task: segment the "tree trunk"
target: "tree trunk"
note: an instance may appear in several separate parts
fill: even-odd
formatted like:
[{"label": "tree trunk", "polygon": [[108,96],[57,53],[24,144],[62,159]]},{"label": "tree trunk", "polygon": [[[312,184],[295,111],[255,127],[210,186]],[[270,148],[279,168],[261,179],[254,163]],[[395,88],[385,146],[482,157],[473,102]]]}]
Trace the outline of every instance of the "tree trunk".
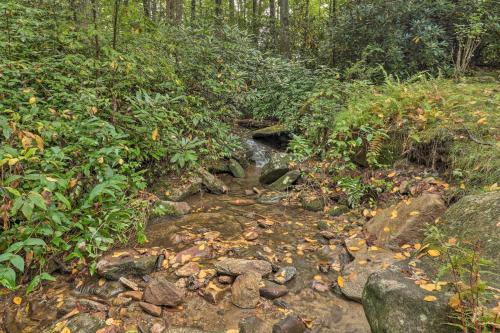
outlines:
[{"label": "tree trunk", "polygon": [[219,27],[222,25],[223,18],[222,5],[222,0],[215,0],[215,14],[216,22]]},{"label": "tree trunk", "polygon": [[190,20],[191,24],[193,24],[196,18],[196,0],[191,0],[191,7]]},{"label": "tree trunk", "polygon": [[182,22],[183,12],[183,0],[175,0],[175,22],[179,24],[180,23]]},{"label": "tree trunk", "polygon": [[234,23],[235,9],[235,0],[229,0],[229,18],[231,23]]},{"label": "tree trunk", "polygon": [[336,0],[331,0],[330,5],[329,11],[330,17],[330,31],[331,51],[331,59],[330,59],[332,67],[335,63],[335,48],[333,44],[333,39],[334,37],[333,32],[334,26],[336,22],[337,9],[337,5]]},{"label": "tree trunk", "polygon": [[151,18],[151,11],[150,4],[150,0],[143,0],[143,4],[144,14],[147,18]]},{"label": "tree trunk", "polygon": [[252,0],[252,29],[253,37],[256,44],[258,40],[258,35],[257,16],[257,0]]},{"label": "tree trunk", "polygon": [[287,58],[291,58],[290,42],[289,35],[289,5],[288,0],[280,0],[280,13],[281,29],[281,33],[280,50]]},{"label": "tree trunk", "polygon": [[175,5],[174,1],[176,0],[166,0],[166,17],[169,22],[173,22],[175,18]]},{"label": "tree trunk", "polygon": [[273,48],[276,44],[276,17],[275,0],[269,0],[269,6],[270,28],[271,42],[273,46]]},{"label": "tree trunk", "polygon": [[117,40],[118,36],[118,28],[119,12],[120,0],[115,0],[114,6],[113,21],[113,32],[112,45],[113,49],[116,49]]}]

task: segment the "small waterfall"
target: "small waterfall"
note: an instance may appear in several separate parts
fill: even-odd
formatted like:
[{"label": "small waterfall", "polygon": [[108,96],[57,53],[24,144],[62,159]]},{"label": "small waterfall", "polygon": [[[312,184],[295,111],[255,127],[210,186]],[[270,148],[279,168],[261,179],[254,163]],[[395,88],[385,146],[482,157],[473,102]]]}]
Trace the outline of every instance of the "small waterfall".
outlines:
[{"label": "small waterfall", "polygon": [[266,164],[269,160],[269,158],[271,154],[274,149],[268,146],[253,139],[248,138],[245,141],[248,146],[250,151],[252,152],[252,156],[251,158],[256,164],[256,168],[260,168]]}]

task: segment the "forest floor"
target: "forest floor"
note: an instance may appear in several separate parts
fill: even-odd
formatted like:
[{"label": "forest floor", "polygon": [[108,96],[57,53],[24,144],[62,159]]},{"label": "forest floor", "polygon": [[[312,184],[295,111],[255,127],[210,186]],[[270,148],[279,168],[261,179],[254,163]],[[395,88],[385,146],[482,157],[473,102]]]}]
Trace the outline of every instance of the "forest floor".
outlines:
[{"label": "forest floor", "polygon": [[[4,298],[1,312],[4,326],[8,332],[112,332],[269,332],[277,325],[284,332],[361,332],[371,332],[360,301],[360,292],[370,271],[387,267],[397,259],[404,259],[418,252],[420,244],[407,244],[397,251],[376,247],[364,231],[363,224],[376,213],[358,208],[330,215],[323,211],[304,210],[297,191],[274,192],[268,190],[259,183],[262,161],[247,166],[244,178],[235,178],[228,174],[218,175],[230,190],[225,194],[219,195],[201,192],[186,199],[192,211],[180,217],[159,217],[152,220],[146,230],[148,242],[145,246],[130,245],[110,251],[98,264],[98,276],[89,276],[87,271],[75,270],[58,275],[56,281],[44,284],[42,288],[26,297],[20,293]],[[441,194],[448,184],[430,176],[423,168],[410,167],[396,171],[383,171],[380,177],[398,179],[399,184],[409,179],[416,181],[411,194],[416,196],[425,191]],[[262,270],[268,277],[264,281],[259,275],[253,279],[236,281],[234,276],[248,270]],[[387,204],[399,200],[400,191],[394,191],[394,198],[383,198]],[[153,299],[164,295],[171,303],[158,303]],[[257,150],[270,150],[264,145],[255,145]],[[168,285],[153,283],[164,278]],[[156,183],[161,185],[169,180],[160,179]]]}]

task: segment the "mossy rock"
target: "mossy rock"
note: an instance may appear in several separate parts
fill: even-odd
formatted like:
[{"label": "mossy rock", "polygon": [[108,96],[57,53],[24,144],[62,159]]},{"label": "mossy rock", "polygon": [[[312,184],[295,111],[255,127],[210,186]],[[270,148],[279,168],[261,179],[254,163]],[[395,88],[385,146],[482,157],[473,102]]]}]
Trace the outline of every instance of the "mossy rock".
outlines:
[{"label": "mossy rock", "polygon": [[277,180],[289,171],[288,162],[289,164],[290,159],[288,155],[283,153],[275,153],[271,155],[269,162],[263,166],[259,180],[262,184],[270,184]]},{"label": "mossy rock", "polygon": [[302,173],[298,170],[291,170],[269,185],[269,188],[275,191],[283,191],[287,189],[291,186],[297,181],[301,174]]},{"label": "mossy rock", "polygon": [[277,124],[275,125],[259,129],[252,132],[252,136],[254,139],[272,137],[270,136],[275,136],[288,135],[288,130],[281,124]]},{"label": "mossy rock", "polygon": [[324,199],[322,197],[315,195],[310,195],[304,194],[300,196],[300,200],[303,208],[310,211],[321,211],[324,209],[325,205]]},{"label": "mossy rock", "polygon": [[230,159],[229,164],[229,169],[233,176],[237,178],[244,178],[245,176],[245,172],[243,168],[240,164],[239,162],[234,159]]}]

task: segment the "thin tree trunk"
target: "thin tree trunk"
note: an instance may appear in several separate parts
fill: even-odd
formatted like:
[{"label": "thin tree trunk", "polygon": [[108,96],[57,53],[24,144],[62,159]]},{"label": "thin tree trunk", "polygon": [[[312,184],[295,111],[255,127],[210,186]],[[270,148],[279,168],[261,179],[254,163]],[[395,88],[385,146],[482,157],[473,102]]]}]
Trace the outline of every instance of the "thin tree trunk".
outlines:
[{"label": "thin tree trunk", "polygon": [[334,36],[333,33],[334,25],[336,24],[337,6],[336,0],[331,0],[330,5],[329,11],[330,17],[330,31],[331,51],[331,65],[334,66],[335,62],[335,48],[333,44],[333,40]]},{"label": "thin tree trunk", "polygon": [[150,4],[150,0],[143,0],[143,6],[144,14],[147,18],[151,18]]},{"label": "thin tree trunk", "polygon": [[231,23],[234,23],[235,11],[235,0],[229,0],[229,18]]},{"label": "thin tree trunk", "polygon": [[281,42],[280,40],[281,51],[287,58],[291,58],[290,42],[289,35],[289,5],[288,0],[280,0],[280,10],[281,32]]},{"label": "thin tree trunk", "polygon": [[215,0],[215,15],[217,26],[220,27],[222,26],[223,17],[222,6],[222,0]]},{"label": "thin tree trunk", "polygon": [[99,37],[97,33],[98,24],[97,23],[97,17],[98,7],[97,0],[91,0],[92,2],[92,16],[94,28],[94,33],[95,53],[97,60],[100,56],[100,46]]},{"label": "thin tree trunk", "polygon": [[118,26],[119,12],[120,0],[115,0],[114,6],[113,23],[113,34],[112,45],[113,49],[117,49],[116,48],[118,33]]},{"label": "thin tree trunk", "polygon": [[193,25],[196,17],[196,0],[191,0],[191,7],[190,20],[192,25]]},{"label": "thin tree trunk", "polygon": [[309,23],[309,8],[310,4],[309,0],[306,0],[305,3],[305,15],[304,29],[303,44],[303,48],[305,51],[308,47],[308,43]]},{"label": "thin tree trunk", "polygon": [[175,2],[175,21],[176,23],[180,23],[182,22],[183,12],[183,0],[174,0]]},{"label": "thin tree trunk", "polygon": [[256,44],[258,40],[258,36],[257,17],[257,0],[252,0],[252,29],[253,37]]},{"label": "thin tree trunk", "polygon": [[276,17],[275,0],[269,0],[269,8],[270,26],[271,42],[273,46],[274,48],[276,44]]}]

